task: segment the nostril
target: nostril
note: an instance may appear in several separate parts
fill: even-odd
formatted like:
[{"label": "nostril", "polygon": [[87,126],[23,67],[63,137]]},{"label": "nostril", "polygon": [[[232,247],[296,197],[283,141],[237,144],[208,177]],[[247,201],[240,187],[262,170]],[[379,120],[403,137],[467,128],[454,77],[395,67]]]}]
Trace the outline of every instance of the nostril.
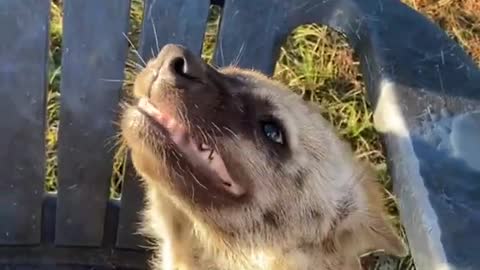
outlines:
[{"label": "nostril", "polygon": [[169,44],[163,47],[156,59],[155,65],[159,72],[162,80],[170,80],[169,83],[174,84],[198,83],[203,84],[205,81],[208,74],[209,66],[204,62],[202,58],[194,54],[181,45]]},{"label": "nostril", "polygon": [[188,73],[188,72],[185,59],[182,57],[176,57],[172,62],[171,64],[174,72],[179,75],[181,75],[183,76]]},{"label": "nostril", "polygon": [[196,80],[200,79],[198,78],[193,74],[191,73],[194,73],[191,69],[188,62],[187,61],[184,57],[175,57],[171,62],[171,68],[172,70],[175,74],[190,80]]}]

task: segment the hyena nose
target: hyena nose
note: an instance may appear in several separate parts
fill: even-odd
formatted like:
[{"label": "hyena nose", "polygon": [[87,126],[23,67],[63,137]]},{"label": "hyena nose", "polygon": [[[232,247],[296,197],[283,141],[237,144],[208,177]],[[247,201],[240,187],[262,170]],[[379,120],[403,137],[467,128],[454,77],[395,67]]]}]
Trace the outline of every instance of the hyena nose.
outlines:
[{"label": "hyena nose", "polygon": [[166,44],[161,50],[156,60],[158,67],[157,79],[160,79],[172,85],[173,87],[186,88],[193,84],[205,81],[207,67],[201,58],[195,55],[189,50],[183,46],[175,44]]}]

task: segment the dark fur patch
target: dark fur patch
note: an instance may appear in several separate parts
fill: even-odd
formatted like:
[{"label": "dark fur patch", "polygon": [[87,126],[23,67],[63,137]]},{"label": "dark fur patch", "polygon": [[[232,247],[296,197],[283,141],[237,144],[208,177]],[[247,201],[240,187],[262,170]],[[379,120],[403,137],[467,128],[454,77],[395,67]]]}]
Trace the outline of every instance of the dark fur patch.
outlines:
[{"label": "dark fur patch", "polygon": [[337,224],[344,220],[346,218],[354,211],[355,211],[356,207],[354,204],[354,203],[350,198],[352,197],[348,196],[337,206],[337,215],[336,222]]},{"label": "dark fur patch", "polygon": [[337,236],[337,226],[352,213],[355,209],[354,203],[350,200],[350,196],[346,196],[346,197],[337,207],[337,213],[336,218],[332,221],[330,230],[327,235],[322,242],[322,247],[325,253],[335,253],[337,249],[336,245],[335,240]]},{"label": "dark fur patch", "polygon": [[302,252],[306,252],[307,253],[315,250],[316,248],[316,244],[308,240],[302,239],[300,243],[299,242],[298,247]]},{"label": "dark fur patch", "polygon": [[331,230],[328,234],[326,238],[322,240],[321,246],[322,244],[322,248],[326,254],[331,254],[336,252],[337,250],[334,238],[335,237],[334,232],[334,230]]},{"label": "dark fur patch", "polygon": [[251,233],[255,234],[261,231],[262,230],[262,226],[261,222],[257,220],[253,220],[253,222],[252,227],[247,229],[248,232]]},{"label": "dark fur patch", "polygon": [[278,214],[273,211],[269,210],[264,213],[263,214],[263,219],[264,223],[272,227],[277,228],[280,226],[279,218]]},{"label": "dark fur patch", "polygon": [[316,210],[311,210],[310,213],[312,219],[317,220],[321,220],[323,217],[322,213]]},{"label": "dark fur patch", "polygon": [[303,190],[305,183],[305,181],[306,175],[304,171],[299,171],[295,176],[294,180],[294,184],[297,189],[299,190]]}]

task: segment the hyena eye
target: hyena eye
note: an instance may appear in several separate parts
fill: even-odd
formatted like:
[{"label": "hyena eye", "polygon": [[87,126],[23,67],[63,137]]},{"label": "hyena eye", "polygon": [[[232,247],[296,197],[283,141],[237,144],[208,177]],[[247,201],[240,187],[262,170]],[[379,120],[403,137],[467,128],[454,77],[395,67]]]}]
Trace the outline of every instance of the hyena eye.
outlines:
[{"label": "hyena eye", "polygon": [[262,129],[265,136],[270,140],[275,143],[282,144],[283,146],[284,142],[284,136],[282,130],[279,126],[279,125],[273,122],[269,121],[265,122],[262,122]]}]

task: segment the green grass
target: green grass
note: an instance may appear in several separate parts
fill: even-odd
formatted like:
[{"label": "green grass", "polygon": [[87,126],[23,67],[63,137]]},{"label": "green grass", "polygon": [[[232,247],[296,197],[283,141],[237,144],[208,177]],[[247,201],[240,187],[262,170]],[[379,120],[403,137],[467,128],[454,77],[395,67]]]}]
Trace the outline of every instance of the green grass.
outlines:
[{"label": "green grass", "polygon": [[[335,125],[342,136],[350,142],[357,155],[370,161],[376,167],[380,180],[385,186],[385,202],[393,221],[403,235],[403,231],[398,219],[398,213],[394,197],[391,194],[391,180],[387,173],[382,146],[379,137],[372,124],[372,113],[365,97],[365,88],[357,61],[343,36],[327,28],[316,25],[306,25],[296,29],[283,46],[276,67],[274,78],[280,80],[306,99],[316,102],[322,109],[322,114]],[[480,58],[480,2],[476,0],[404,0],[410,5],[436,21],[479,62]],[[56,153],[58,122],[59,100],[60,95],[59,84],[61,76],[62,0],[53,0],[51,15],[50,60],[48,103],[48,128],[46,132],[47,152],[47,166],[46,189],[53,192],[56,188],[57,168]],[[207,61],[211,61],[215,43],[220,11],[218,8],[213,8],[208,23],[202,55]],[[111,195],[115,198],[119,197],[125,169],[124,163],[125,149],[120,149],[116,152],[111,183]],[[130,14],[131,24],[128,37],[137,48],[140,33],[143,9],[142,0],[132,0],[132,8]],[[126,65],[124,89],[128,95],[135,72],[130,65]],[[415,269],[409,256],[408,257],[398,262],[394,269],[402,270]],[[136,59],[133,47],[130,47],[129,59]]]}]

